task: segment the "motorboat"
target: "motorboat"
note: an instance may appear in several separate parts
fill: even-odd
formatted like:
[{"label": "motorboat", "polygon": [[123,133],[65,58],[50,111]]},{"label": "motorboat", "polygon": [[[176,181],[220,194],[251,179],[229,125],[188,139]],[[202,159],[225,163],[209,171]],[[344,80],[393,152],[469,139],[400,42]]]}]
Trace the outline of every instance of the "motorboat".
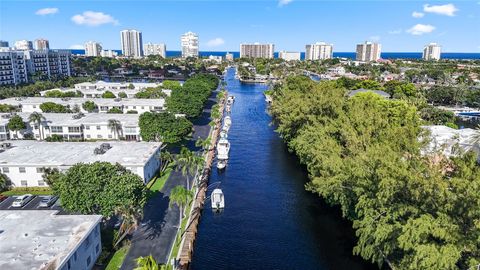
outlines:
[{"label": "motorboat", "polygon": [[230,116],[226,116],[224,119],[224,125],[226,125],[231,126],[232,122],[232,121]]},{"label": "motorboat", "polygon": [[230,126],[224,124],[221,131],[227,133],[228,133],[228,132],[230,128]]},{"label": "motorboat", "polygon": [[212,191],[211,198],[212,209],[217,209],[215,210],[223,209],[225,206],[224,195],[222,191],[222,190],[217,188]]},{"label": "motorboat", "polygon": [[221,170],[225,169],[226,165],[227,165],[227,161],[225,160],[218,160],[217,163],[217,169]]},{"label": "motorboat", "polygon": [[225,138],[220,138],[217,144],[217,159],[220,160],[227,160],[230,148],[230,144],[228,140]]},{"label": "motorboat", "polygon": [[231,112],[231,105],[229,104],[227,104],[226,108],[226,112],[229,113]]},{"label": "motorboat", "polygon": [[225,138],[225,140],[228,136],[228,133],[227,132],[222,130],[220,133],[220,138]]},{"label": "motorboat", "polygon": [[227,104],[230,105],[234,103],[235,99],[235,97],[233,96],[228,96],[227,100]]}]

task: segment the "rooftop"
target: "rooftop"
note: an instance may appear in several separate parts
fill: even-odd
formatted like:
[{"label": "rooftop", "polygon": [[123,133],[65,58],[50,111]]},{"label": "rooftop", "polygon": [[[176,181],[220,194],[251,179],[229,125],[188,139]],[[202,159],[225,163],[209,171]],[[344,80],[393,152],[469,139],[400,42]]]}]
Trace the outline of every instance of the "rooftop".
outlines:
[{"label": "rooftop", "polygon": [[[124,166],[143,166],[158,149],[162,144],[158,142],[124,142],[120,141],[84,142],[49,142],[30,140],[17,140],[15,141],[8,141],[11,145],[11,147],[0,153],[0,166],[61,166],[69,167],[79,163],[92,163],[98,161],[103,162],[118,163]],[[95,154],[94,150],[99,147],[103,143],[109,143],[111,147],[103,154]]]},{"label": "rooftop", "polygon": [[1,100],[0,99],[0,103],[12,105],[16,106],[23,105],[39,105],[46,102],[52,102],[64,105],[68,105],[72,106],[76,104],[82,104],[87,101],[91,101],[95,102],[99,106],[119,106],[123,105],[138,106],[158,106],[162,107],[165,103],[165,99],[147,99],[125,98],[120,99],[106,98],[58,98],[36,97],[23,97],[21,98],[9,98]]},{"label": "rooftop", "polygon": [[69,254],[76,249],[81,242],[101,220],[101,216],[97,215],[56,215],[57,211],[53,210],[0,210],[0,269],[20,270],[29,269],[40,269],[50,264],[56,269]]},{"label": "rooftop", "polygon": [[478,147],[474,147],[472,140],[477,131],[473,129],[469,128],[459,129],[454,129],[446,126],[440,125],[434,125],[430,126],[422,126],[429,131],[431,140],[428,146],[427,151],[436,151],[441,150],[445,155],[450,156],[455,154],[454,151],[453,146],[458,143],[458,145],[462,150],[466,151],[473,150],[479,152]]}]

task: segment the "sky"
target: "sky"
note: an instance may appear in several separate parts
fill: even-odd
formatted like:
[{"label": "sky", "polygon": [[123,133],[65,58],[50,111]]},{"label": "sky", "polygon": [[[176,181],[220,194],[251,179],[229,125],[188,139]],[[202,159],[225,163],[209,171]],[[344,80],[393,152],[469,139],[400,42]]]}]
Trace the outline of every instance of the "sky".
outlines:
[{"label": "sky", "polygon": [[321,41],[332,43],[336,52],[351,52],[355,50],[355,44],[369,40],[381,43],[383,52],[420,52],[425,44],[436,42],[440,44],[443,52],[480,52],[480,0],[465,1],[453,0],[449,1],[377,0],[364,1],[356,0],[252,0],[236,1],[202,0],[193,1],[185,0],[176,1],[108,0],[99,1],[89,0],[57,0],[53,1],[33,0],[0,0],[0,40],[9,41],[12,47],[14,40],[44,38],[49,39],[51,48],[83,48],[84,43],[91,40],[102,43],[103,49],[120,49],[120,31],[124,29],[136,29],[142,31],[144,42],[165,43],[168,50],[180,50],[180,35],[191,30],[199,35],[201,51],[239,51],[239,43],[260,42],[275,43],[275,51],[305,51],[305,44]]}]

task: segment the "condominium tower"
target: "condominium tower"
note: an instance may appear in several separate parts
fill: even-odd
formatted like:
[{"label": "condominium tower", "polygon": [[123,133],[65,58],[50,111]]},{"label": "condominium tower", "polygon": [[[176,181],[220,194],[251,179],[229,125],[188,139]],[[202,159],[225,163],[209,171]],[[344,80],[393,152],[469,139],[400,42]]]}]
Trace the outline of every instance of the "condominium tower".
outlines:
[{"label": "condominium tower", "polygon": [[96,57],[101,56],[102,48],[101,44],[97,42],[93,41],[89,41],[84,44],[85,49],[85,56],[94,57]]},{"label": "condominium tower", "polygon": [[273,58],[274,56],[274,44],[266,44],[255,43],[251,44],[240,44],[240,57],[255,58]]},{"label": "condominium tower", "polygon": [[186,58],[187,57],[198,57],[199,53],[199,38],[197,34],[192,32],[187,32],[181,36],[182,57]]},{"label": "condominium tower", "polygon": [[50,49],[49,45],[49,41],[46,39],[36,39],[34,42],[34,48],[37,50],[46,50]]},{"label": "condominium tower", "polygon": [[286,61],[293,61],[300,60],[301,56],[301,54],[302,53],[298,52],[280,51],[278,54],[278,58],[282,59]]},{"label": "condominium tower", "polygon": [[164,58],[166,57],[166,45],[162,43],[159,44],[147,43],[144,46],[144,50],[145,56],[154,55],[158,55]]},{"label": "condominium tower", "polygon": [[318,42],[314,44],[310,44],[306,45],[305,58],[307,60],[318,60],[331,59],[333,56],[333,46],[332,44],[328,44],[324,42]]},{"label": "condominium tower", "polygon": [[31,50],[33,49],[33,45],[32,41],[24,40],[19,40],[17,41],[16,41],[14,46],[16,50]]},{"label": "condominium tower", "polygon": [[362,44],[358,44],[356,48],[356,60],[358,61],[362,61],[366,62],[375,61],[379,60],[381,57],[381,44],[378,43],[366,42]]},{"label": "condominium tower", "polygon": [[124,30],[122,31],[121,32],[121,44],[122,52],[123,56],[128,57],[133,57],[137,58],[143,56],[143,47],[142,34],[140,31],[134,30]]},{"label": "condominium tower", "polygon": [[427,45],[426,45],[423,50],[423,59],[428,61],[429,60],[440,60],[441,56],[441,46],[436,43],[431,43]]}]

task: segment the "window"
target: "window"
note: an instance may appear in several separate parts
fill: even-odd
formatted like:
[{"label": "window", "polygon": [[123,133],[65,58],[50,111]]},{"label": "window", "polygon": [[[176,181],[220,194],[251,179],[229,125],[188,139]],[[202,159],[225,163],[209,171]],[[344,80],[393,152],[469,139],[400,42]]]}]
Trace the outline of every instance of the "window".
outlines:
[{"label": "window", "polygon": [[90,130],[90,126],[85,126],[86,131],[87,130]]},{"label": "window", "polygon": [[79,133],[80,131],[80,127],[68,127],[69,134],[70,133]]},{"label": "window", "polygon": [[103,138],[102,135],[97,135],[98,140],[99,139],[102,139]]},{"label": "window", "polygon": [[85,137],[90,139],[91,137],[91,135],[85,135],[87,136]]},{"label": "window", "polygon": [[125,127],[124,129],[125,133],[136,133],[136,128],[134,127]]},{"label": "window", "polygon": [[44,168],[42,167],[37,167],[36,169],[37,173],[43,173],[44,172]]},{"label": "window", "polygon": [[108,138],[111,139],[113,138],[112,135],[108,135]]},{"label": "window", "polygon": [[21,180],[20,183],[21,181],[21,186],[22,186],[26,187],[28,184],[27,180]]},{"label": "window", "polygon": [[9,173],[9,167],[3,167],[3,173]]},{"label": "window", "polygon": [[6,132],[5,126],[0,126],[0,132]]},{"label": "window", "polygon": [[19,167],[19,172],[21,173],[25,173],[26,172],[26,168],[24,167]]},{"label": "window", "polygon": [[136,106],[132,106],[133,109],[136,109]]},{"label": "window", "polygon": [[63,131],[63,127],[59,126],[51,126],[51,132],[54,133],[62,133]]},{"label": "window", "polygon": [[141,106],[141,109],[144,109],[144,106]]},{"label": "window", "polygon": [[96,126],[97,130],[100,130],[101,128],[101,126]]},{"label": "window", "polygon": [[38,180],[38,186],[45,186],[45,181],[41,180]]}]

